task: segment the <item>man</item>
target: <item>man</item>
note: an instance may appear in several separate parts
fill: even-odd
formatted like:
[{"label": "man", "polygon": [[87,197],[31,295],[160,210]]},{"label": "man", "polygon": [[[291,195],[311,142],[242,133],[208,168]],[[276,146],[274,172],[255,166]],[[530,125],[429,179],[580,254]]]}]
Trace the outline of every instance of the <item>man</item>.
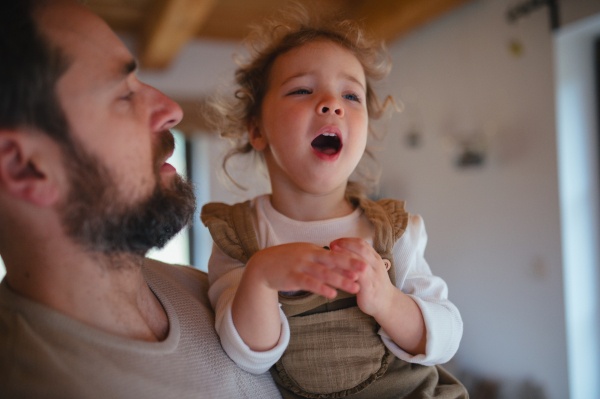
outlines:
[{"label": "man", "polygon": [[162,245],[188,223],[196,207],[191,187],[165,161],[173,151],[173,138],[169,131],[182,117],[181,109],[163,94],[137,80],[133,57],[103,21],[72,0],[21,0],[0,2],[0,252],[8,271],[0,286],[0,397],[123,398],[153,397],[201,398],[280,397],[269,375],[254,376],[241,370],[223,353],[212,324],[214,317],[206,296],[207,284],[206,275],[192,268],[168,265],[144,259],[145,253],[153,247]]}]

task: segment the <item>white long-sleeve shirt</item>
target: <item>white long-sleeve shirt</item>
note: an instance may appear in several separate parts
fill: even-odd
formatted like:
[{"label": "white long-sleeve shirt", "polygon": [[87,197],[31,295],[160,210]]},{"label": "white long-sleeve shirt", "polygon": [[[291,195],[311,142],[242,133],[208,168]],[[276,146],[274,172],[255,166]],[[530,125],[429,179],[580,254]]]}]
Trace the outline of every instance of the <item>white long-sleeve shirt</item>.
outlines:
[{"label": "white long-sleeve shirt", "polygon": [[[422,217],[410,215],[405,233],[395,245],[393,251],[396,274],[396,287],[414,299],[423,314],[426,328],[426,353],[414,356],[406,352],[393,342],[382,328],[378,331],[384,343],[395,356],[408,362],[429,365],[445,363],[456,353],[462,336],[463,326],[459,311],[448,299],[448,287],[442,279],[433,275],[424,257],[427,238]],[[215,326],[225,352],[244,370],[257,374],[265,372],[281,357],[289,342],[289,325],[284,314],[280,309],[281,333],[278,344],[269,351],[259,352],[253,351],[243,342],[236,329],[231,316],[231,306],[244,270],[244,264],[224,254],[217,246],[213,244],[213,251],[208,265],[209,273],[209,298],[216,314]],[[295,242],[306,242],[324,246],[336,239],[346,237],[357,237],[373,244],[374,227],[360,208],[345,217],[319,221],[304,222],[291,219],[278,212],[272,207],[269,195],[256,197],[251,203],[252,217],[260,249]]]}]

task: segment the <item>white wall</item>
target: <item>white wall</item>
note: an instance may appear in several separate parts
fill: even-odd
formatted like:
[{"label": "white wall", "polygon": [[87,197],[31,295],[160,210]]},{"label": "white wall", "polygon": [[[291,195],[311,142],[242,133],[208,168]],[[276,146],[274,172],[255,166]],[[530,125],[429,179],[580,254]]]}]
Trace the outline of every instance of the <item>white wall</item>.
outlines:
[{"label": "white wall", "polygon": [[[232,59],[232,55],[240,49],[239,45],[226,41],[199,40],[186,46],[168,69],[164,71],[140,71],[139,76],[144,82],[153,86],[175,98],[201,98],[209,93],[221,82],[233,82],[233,76],[236,66]],[[135,44],[130,38],[124,37],[124,41],[135,54]]]},{"label": "white wall", "polygon": [[[383,166],[382,195],[408,200],[408,211],[423,214],[430,240],[426,255],[434,272],[445,278],[450,288],[450,297],[461,310],[465,325],[463,340],[456,358],[460,364],[480,374],[510,382],[528,378],[545,387],[549,399],[568,398],[567,366],[561,261],[561,246],[554,107],[552,36],[546,11],[540,10],[513,27],[505,22],[505,11],[512,1],[491,0],[476,2],[432,25],[420,30],[390,48],[395,67],[386,85],[396,97],[407,99],[407,118],[417,107],[424,140],[423,146],[413,149],[404,145],[403,135],[409,127],[402,115],[393,117],[380,159]],[[492,139],[488,162],[481,168],[459,169],[453,166],[453,154],[444,148],[442,137],[446,133],[483,129],[489,125],[497,126],[497,133]],[[507,47],[512,39],[522,42],[524,51],[520,59],[510,54]]]},{"label": "white wall", "polygon": [[[407,101],[407,110],[416,109],[424,141],[420,148],[412,149],[403,145],[403,135],[408,127],[409,112],[393,117],[379,158],[384,169],[381,195],[408,200],[408,210],[424,216],[430,240],[426,255],[433,270],[448,281],[451,298],[461,310],[465,324],[465,334],[456,358],[460,365],[487,377],[513,383],[528,379],[544,386],[549,399],[568,398],[566,340],[565,335],[559,206],[556,153],[552,39],[546,11],[540,10],[513,27],[505,22],[505,13],[512,0],[481,0],[413,33],[390,47],[394,68],[389,80],[377,91],[382,94],[390,93]],[[235,67],[230,57],[238,46],[200,40],[187,48],[165,75],[141,73],[140,78],[175,97],[202,96],[220,80],[232,78]],[[497,126],[487,163],[481,168],[463,170],[453,167],[453,154],[443,148],[441,137],[444,133],[482,128],[489,125]],[[216,151],[211,151],[212,199],[231,202],[236,199],[217,186],[215,176],[221,165]],[[518,39],[524,46],[523,56],[517,59],[508,52],[508,44],[511,39]],[[516,398],[511,392],[505,393],[505,397]]]}]

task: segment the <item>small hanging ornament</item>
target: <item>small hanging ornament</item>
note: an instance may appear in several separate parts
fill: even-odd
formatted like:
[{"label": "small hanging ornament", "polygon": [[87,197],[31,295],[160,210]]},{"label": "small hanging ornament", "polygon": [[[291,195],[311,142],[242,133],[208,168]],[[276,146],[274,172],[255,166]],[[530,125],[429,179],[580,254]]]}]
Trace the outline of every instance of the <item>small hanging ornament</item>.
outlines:
[{"label": "small hanging ornament", "polygon": [[522,57],[524,53],[524,46],[522,42],[518,39],[512,39],[511,41],[510,39],[508,46],[508,50],[510,55],[517,59]]}]

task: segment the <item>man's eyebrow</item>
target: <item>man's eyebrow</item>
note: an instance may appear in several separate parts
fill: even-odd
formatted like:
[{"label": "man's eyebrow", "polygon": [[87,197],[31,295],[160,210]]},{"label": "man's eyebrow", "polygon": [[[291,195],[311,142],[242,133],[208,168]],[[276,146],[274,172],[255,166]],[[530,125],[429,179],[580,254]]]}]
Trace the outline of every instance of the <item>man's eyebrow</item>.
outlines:
[{"label": "man's eyebrow", "polygon": [[132,59],[132,60],[125,64],[123,67],[122,71],[123,75],[127,76],[132,73],[136,71],[138,69],[138,65],[137,61]]},{"label": "man's eyebrow", "polygon": [[128,79],[129,75],[136,71],[138,67],[137,60],[132,59],[124,63],[116,64],[114,69],[109,79],[112,84],[116,85],[120,85],[124,81]]}]

